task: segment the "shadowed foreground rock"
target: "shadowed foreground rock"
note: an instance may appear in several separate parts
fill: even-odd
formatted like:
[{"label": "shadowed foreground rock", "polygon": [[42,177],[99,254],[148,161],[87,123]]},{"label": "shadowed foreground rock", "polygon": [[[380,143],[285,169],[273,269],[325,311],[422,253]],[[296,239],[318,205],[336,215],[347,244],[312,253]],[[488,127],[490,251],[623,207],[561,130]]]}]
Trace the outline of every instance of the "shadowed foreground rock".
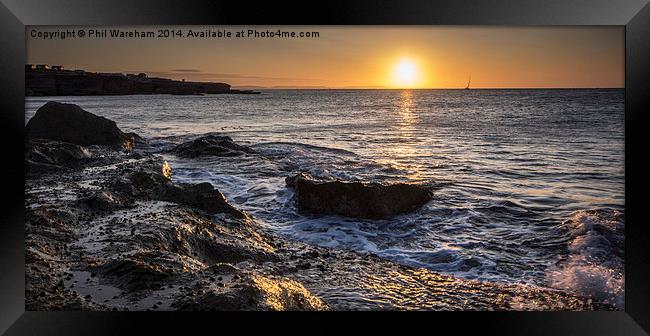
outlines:
[{"label": "shadowed foreground rock", "polygon": [[226,136],[220,136],[211,134],[180,144],[170,151],[180,157],[189,158],[193,158],[203,156],[237,156],[253,152],[250,148],[234,143],[230,137]]},{"label": "shadowed foreground rock", "polygon": [[130,149],[134,148],[134,136],[123,132],[118,128],[115,122],[103,117],[98,116],[84,110],[78,106],[73,104],[67,104],[50,101],[38,109],[35,114],[29,121],[26,126],[26,133],[29,138],[39,138],[62,141],[84,146],[95,145],[104,145],[121,147],[125,149]]},{"label": "shadowed foreground rock", "polygon": [[[323,300],[312,294],[300,283],[286,278],[253,275],[232,288],[213,286],[196,297],[191,297],[176,304],[179,310],[218,310],[222,311],[241,310],[305,310],[309,311],[316,310],[325,310],[329,309],[327,305]],[[234,275],[241,274],[241,272],[235,272]]]},{"label": "shadowed foreground rock", "polygon": [[422,186],[411,184],[398,184],[386,185],[374,183],[331,181],[318,181],[305,174],[299,174],[286,179],[286,184],[295,190],[295,201],[298,209],[305,212],[324,214],[331,214],[357,218],[378,219],[388,218],[400,214],[414,211],[432,199],[432,191]]},{"label": "shadowed foreground rock", "polygon": [[[31,310],[265,310],[325,310],[329,306],[295,280],[272,274],[262,274],[256,265],[282,262],[269,237],[258,232],[251,224],[251,218],[228,203],[220,192],[209,184],[177,184],[165,177],[162,160],[154,156],[139,157],[135,152],[122,153],[122,162],[91,161],[92,165],[79,165],[62,175],[53,170],[26,178],[26,216],[27,243],[26,258],[26,306]],[[107,147],[94,149],[97,156],[110,154]]]},{"label": "shadowed foreground rock", "polygon": [[145,197],[149,199],[172,202],[196,208],[204,211],[209,214],[226,213],[234,216],[238,218],[247,218],[246,214],[230,205],[220,191],[216,189],[209,183],[192,184],[180,183],[173,183],[166,174],[171,174],[169,165],[165,163],[157,167],[148,167],[132,172],[125,177],[123,176],[117,177],[113,182],[113,187],[122,193],[136,197]]},{"label": "shadowed foreground rock", "polygon": [[85,147],[65,142],[55,141],[50,141],[42,139],[27,139],[25,146],[25,174],[36,174],[53,170],[61,170],[61,169],[78,167],[83,164],[93,160],[91,152]]}]

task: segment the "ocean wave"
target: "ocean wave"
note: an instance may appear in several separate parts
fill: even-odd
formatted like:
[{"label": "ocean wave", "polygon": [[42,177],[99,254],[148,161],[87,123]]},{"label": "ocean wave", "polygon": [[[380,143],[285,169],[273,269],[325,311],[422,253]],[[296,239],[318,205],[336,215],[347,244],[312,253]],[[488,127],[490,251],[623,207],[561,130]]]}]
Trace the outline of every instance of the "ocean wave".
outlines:
[{"label": "ocean wave", "polygon": [[618,210],[608,209],[577,211],[566,221],[562,225],[569,230],[570,238],[567,243],[568,256],[547,271],[547,279],[550,287],[571,291],[576,294],[594,298],[600,301],[614,305],[619,309],[624,309],[625,299],[624,250],[625,246],[624,233],[624,213]]},{"label": "ocean wave", "polygon": [[295,147],[303,148],[309,150],[325,152],[329,152],[337,154],[351,156],[355,157],[358,155],[353,152],[343,149],[329,147],[319,146],[308,144],[296,142],[267,142],[265,143],[259,143],[251,146],[252,148],[272,154],[276,154],[283,153],[287,154]]},{"label": "ocean wave", "polygon": [[406,176],[411,176],[414,172],[390,163],[376,161],[359,155],[349,150],[331,147],[319,146],[297,142],[268,142],[250,145],[255,151],[273,161],[282,164],[289,173],[304,172],[323,179],[337,179],[351,181],[355,180],[359,181],[374,182],[399,181],[407,180]]}]

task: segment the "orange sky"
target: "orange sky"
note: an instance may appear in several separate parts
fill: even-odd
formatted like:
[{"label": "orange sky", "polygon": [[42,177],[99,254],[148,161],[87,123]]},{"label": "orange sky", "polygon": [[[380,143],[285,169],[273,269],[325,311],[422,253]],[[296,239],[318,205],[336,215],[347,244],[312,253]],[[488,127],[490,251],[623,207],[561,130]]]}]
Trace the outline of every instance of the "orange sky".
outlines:
[{"label": "orange sky", "polygon": [[[144,72],[153,76],[202,81],[222,81],[237,87],[281,87],[374,88],[378,87],[451,88],[464,87],[471,74],[473,88],[563,87],[624,87],[624,29],[619,27],[482,27],[417,26],[401,27],[380,26],[328,27],[317,26],[301,27],[198,27],[184,26],[166,28],[201,31],[207,28],[227,30],[233,32],[255,28],[261,31],[281,29],[287,31],[320,33],[318,38],[235,38],[227,39],[151,38],[147,39],[89,38],[74,38],[46,40],[31,37],[31,27],[27,28],[27,63],[63,64],[66,68],[103,72]],[[154,31],[160,27],[118,27],[124,30],[136,29]],[[57,31],[62,27],[33,27],[39,31]]]}]

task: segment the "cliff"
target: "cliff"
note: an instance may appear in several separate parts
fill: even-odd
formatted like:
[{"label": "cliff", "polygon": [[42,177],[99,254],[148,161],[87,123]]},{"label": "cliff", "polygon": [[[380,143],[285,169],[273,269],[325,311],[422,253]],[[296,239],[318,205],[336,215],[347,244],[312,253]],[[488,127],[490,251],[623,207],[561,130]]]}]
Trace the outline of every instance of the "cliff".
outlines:
[{"label": "cliff", "polygon": [[26,67],[25,77],[26,89],[26,96],[70,96],[93,95],[121,95],[144,94],[177,94],[182,95],[205,94],[221,94],[234,93],[241,94],[260,93],[248,90],[232,90],[230,85],[225,83],[199,82],[180,81],[164,78],[148,77],[144,74],[135,75],[118,73],[96,73],[79,70],[65,70],[37,69]]}]

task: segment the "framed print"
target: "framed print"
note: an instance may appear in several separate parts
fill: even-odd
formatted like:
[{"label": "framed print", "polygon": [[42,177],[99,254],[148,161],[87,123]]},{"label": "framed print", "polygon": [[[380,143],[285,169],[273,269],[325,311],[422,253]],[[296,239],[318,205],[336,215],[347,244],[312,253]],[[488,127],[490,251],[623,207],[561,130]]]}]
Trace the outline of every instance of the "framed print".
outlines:
[{"label": "framed print", "polygon": [[322,3],[317,10],[271,3],[261,5],[200,1],[185,4],[147,1],[123,3],[67,0],[58,2],[2,1],[2,51],[6,198],[2,239],[2,330],[10,334],[71,334],[187,331],[202,321],[237,324],[245,331],[253,318],[260,325],[291,325],[293,319],[329,327],[328,320],[349,319],[366,329],[399,323],[408,331],[433,323],[451,324],[460,331],[508,334],[645,334],[650,327],[647,236],[644,213],[645,115],[648,106],[647,69],[650,10],[644,1],[545,2],[529,1],[382,2]]}]

